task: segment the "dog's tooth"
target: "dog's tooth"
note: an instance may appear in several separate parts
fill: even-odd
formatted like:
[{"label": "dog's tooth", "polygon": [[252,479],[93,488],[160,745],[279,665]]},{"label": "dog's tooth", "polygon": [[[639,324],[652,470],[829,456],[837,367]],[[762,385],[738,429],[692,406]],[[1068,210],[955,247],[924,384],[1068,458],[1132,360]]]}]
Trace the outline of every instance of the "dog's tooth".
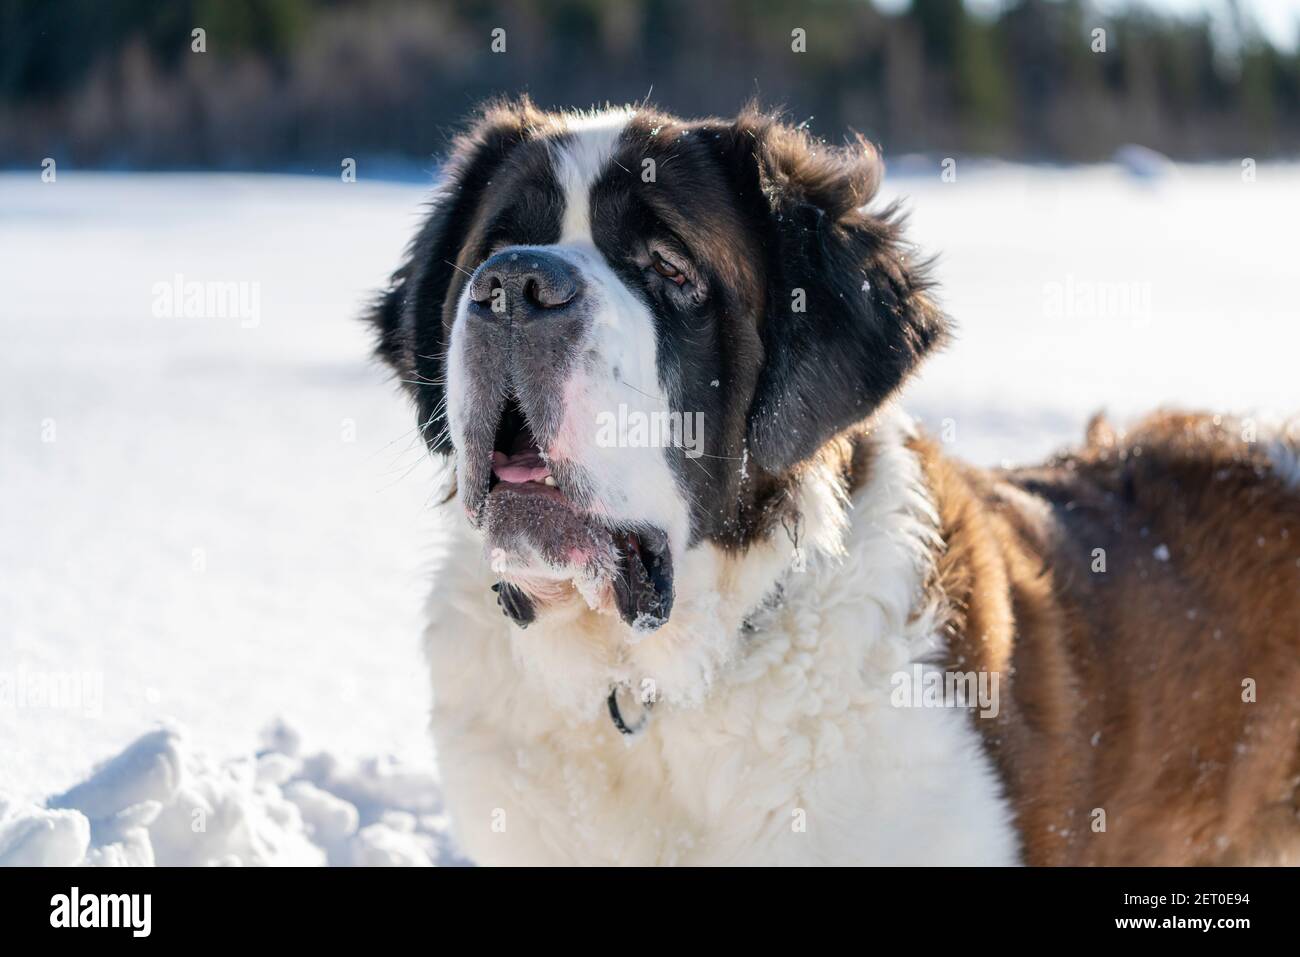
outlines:
[{"label": "dog's tooth", "polygon": [[544,484],[548,486],[554,487],[557,485],[556,481],[553,477],[548,475],[544,479]]}]

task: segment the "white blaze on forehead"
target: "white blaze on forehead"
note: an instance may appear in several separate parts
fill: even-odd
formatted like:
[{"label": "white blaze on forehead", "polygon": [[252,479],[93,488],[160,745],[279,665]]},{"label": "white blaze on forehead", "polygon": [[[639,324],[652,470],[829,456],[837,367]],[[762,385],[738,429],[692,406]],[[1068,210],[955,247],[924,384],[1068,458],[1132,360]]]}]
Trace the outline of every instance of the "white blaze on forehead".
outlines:
[{"label": "white blaze on forehead", "polygon": [[593,183],[611,162],[614,149],[633,114],[632,110],[627,108],[597,113],[569,115],[566,122],[567,141],[557,146],[555,153],[556,173],[565,197],[560,243],[593,243],[590,220],[590,194]]}]

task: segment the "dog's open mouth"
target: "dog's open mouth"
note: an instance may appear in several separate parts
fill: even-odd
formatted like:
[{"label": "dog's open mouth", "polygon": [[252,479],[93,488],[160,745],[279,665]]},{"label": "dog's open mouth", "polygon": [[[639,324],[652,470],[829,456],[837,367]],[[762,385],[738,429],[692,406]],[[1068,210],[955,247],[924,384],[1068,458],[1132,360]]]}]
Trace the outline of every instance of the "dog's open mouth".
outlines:
[{"label": "dog's open mouth", "polygon": [[495,432],[487,492],[480,522],[491,546],[564,573],[579,568],[585,578],[608,590],[622,620],[638,630],[652,630],[667,621],[673,604],[673,572],[667,534],[654,526],[618,527],[594,518],[571,497],[561,467],[555,475],[517,401],[512,397],[506,404]]},{"label": "dog's open mouth", "polygon": [[491,455],[491,477],[489,481],[489,494],[500,485],[516,487],[515,491],[541,492],[541,489],[549,489],[551,494],[563,497],[537,442],[515,398],[511,398],[507,403],[497,427]]}]

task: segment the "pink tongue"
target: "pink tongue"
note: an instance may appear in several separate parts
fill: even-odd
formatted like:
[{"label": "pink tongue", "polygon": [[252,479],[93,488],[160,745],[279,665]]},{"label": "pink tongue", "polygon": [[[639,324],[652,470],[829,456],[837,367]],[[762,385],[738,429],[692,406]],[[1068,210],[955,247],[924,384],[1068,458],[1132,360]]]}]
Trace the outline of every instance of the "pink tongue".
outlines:
[{"label": "pink tongue", "polygon": [[536,451],[525,451],[509,455],[495,450],[492,455],[492,466],[494,474],[502,481],[512,483],[524,483],[534,481],[541,481],[550,475],[549,469]]}]

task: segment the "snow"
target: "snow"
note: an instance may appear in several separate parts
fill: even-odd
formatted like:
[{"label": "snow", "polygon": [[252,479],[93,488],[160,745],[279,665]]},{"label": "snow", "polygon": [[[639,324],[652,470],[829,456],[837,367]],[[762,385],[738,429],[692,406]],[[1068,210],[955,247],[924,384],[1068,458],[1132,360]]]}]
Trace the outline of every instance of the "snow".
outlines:
[{"label": "snow", "polygon": [[1136,181],[1119,167],[1103,166],[1071,170],[998,166],[959,169],[955,183],[908,179],[886,183],[894,194],[910,197],[911,233],[923,253],[940,253],[935,268],[941,300],[960,327],[954,344],[930,362],[905,404],[937,434],[951,422],[947,452],[984,465],[1037,461],[1065,443],[1080,441],[1088,414],[1104,408],[1118,423],[1161,405],[1244,413],[1293,414],[1300,405],[1300,384],[1293,369],[1300,331],[1290,286],[1294,246],[1283,211],[1300,207],[1300,167],[1259,165],[1255,182],[1243,181],[1240,163],[1179,168],[1179,175],[1158,182]]},{"label": "snow", "polygon": [[[279,176],[89,174],[60,166],[57,183],[42,184],[38,172],[0,174],[0,843],[0,863],[459,864],[441,813],[435,756],[426,734],[428,691],[417,641],[437,535],[430,508],[440,479],[414,434],[414,415],[381,371],[367,360],[368,334],[353,318],[397,262],[428,197],[421,186]],[[962,163],[955,183],[916,173],[887,180],[887,193],[910,197],[911,235],[937,262],[941,301],[961,325],[957,339],[908,390],[906,403],[955,454],[982,464],[1032,461],[1081,436],[1088,414],[1103,407],[1118,421],[1161,403],[1286,415],[1300,407],[1294,361],[1300,338],[1290,286],[1294,255],[1284,211],[1300,208],[1300,166],[1259,165],[1248,183],[1239,164],[1179,168],[1176,175],[1140,179],[1116,165],[1070,170]],[[233,283],[227,318],[199,318],[185,308],[185,283]]]},{"label": "snow", "polygon": [[0,865],[146,865],[179,866],[244,865],[311,865],[423,866],[465,863],[456,855],[440,805],[437,780],[429,771],[410,769],[390,761],[371,760],[345,766],[327,752],[302,757],[293,750],[280,750],[291,738],[275,733],[267,735],[263,750],[215,763],[191,749],[182,729],[165,726],[147,732],[68,791],[49,797],[43,805],[0,803]]}]

